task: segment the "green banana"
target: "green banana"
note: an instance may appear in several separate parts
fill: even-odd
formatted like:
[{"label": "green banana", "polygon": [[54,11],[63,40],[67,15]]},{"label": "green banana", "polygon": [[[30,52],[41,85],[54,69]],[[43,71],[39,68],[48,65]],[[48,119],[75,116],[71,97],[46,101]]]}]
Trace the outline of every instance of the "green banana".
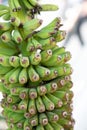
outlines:
[{"label": "green banana", "polygon": [[29,95],[30,99],[34,99],[37,98],[37,92],[35,88],[31,88],[29,91]]},{"label": "green banana", "polygon": [[61,42],[64,38],[65,40],[66,32],[65,31],[59,30],[58,31],[54,37],[55,37],[56,42]]},{"label": "green banana", "polygon": [[72,128],[72,121],[71,121],[63,118],[59,120],[58,123],[64,127],[68,129],[68,128]]},{"label": "green banana", "polygon": [[59,27],[52,27],[48,28],[45,28],[44,30],[44,28],[40,30],[40,31],[35,34],[35,36],[36,36],[42,39],[46,39],[53,36],[53,35],[57,33],[57,28]]},{"label": "green banana", "polygon": [[32,38],[32,42],[33,44],[35,49],[42,49],[42,47],[41,43],[37,42],[39,41],[34,38]]},{"label": "green banana", "polygon": [[8,45],[10,44],[4,43],[0,43],[0,54],[1,54],[5,55],[10,56],[18,54],[19,51],[17,47],[16,46],[13,48]]},{"label": "green banana", "polygon": [[16,123],[23,119],[23,113],[19,113],[19,114],[14,112],[10,112],[8,115],[8,122],[15,123]]},{"label": "green banana", "polygon": [[24,3],[25,7],[29,10],[33,10],[33,6],[26,0],[21,1]]},{"label": "green banana", "polygon": [[0,22],[0,31],[6,31],[11,29],[12,27],[13,26],[9,23],[11,22]]},{"label": "green banana", "polygon": [[53,102],[50,100],[49,99],[45,94],[43,97],[42,95],[42,100],[45,106],[46,110],[50,111],[54,110],[54,106],[55,107]]},{"label": "green banana", "polygon": [[26,51],[30,53],[29,54],[35,50],[35,47],[31,40],[32,39],[28,39],[27,48],[26,46]]},{"label": "green banana", "polygon": [[16,12],[16,8],[14,2],[14,0],[8,0],[8,2],[11,12]]},{"label": "green banana", "polygon": [[38,115],[36,115],[32,117],[29,119],[29,122],[31,125],[33,127],[38,125]]},{"label": "green banana", "polygon": [[48,119],[46,114],[45,113],[41,113],[39,116],[39,123],[44,126],[48,124]]},{"label": "green banana", "polygon": [[37,126],[36,129],[37,130],[45,130],[43,126],[41,124]]},{"label": "green banana", "polygon": [[25,56],[21,57],[20,58],[20,65],[25,68],[29,66],[30,64],[29,58],[27,57],[23,57]]},{"label": "green banana", "polygon": [[14,12],[14,16],[13,14],[12,17],[9,19],[11,19],[11,23],[13,26],[20,27],[21,26],[21,22],[19,18],[18,16],[17,18],[17,12]]},{"label": "green banana", "polygon": [[7,75],[4,75],[1,79],[1,80],[4,84],[9,83],[9,78],[13,73],[15,70],[16,69],[12,69],[5,74]]},{"label": "green banana", "polygon": [[0,5],[0,11],[5,10],[9,10],[9,7],[5,5],[1,4]]},{"label": "green banana", "polygon": [[19,31],[18,30],[14,30],[13,33],[13,40],[18,44],[22,42],[23,40],[23,39]]},{"label": "green banana", "polygon": [[0,64],[5,67],[10,67],[9,61],[9,57],[1,54],[0,57]]},{"label": "green banana", "polygon": [[59,55],[57,55],[53,54],[51,58],[46,62],[41,63],[46,66],[57,66],[63,64],[69,60],[71,59],[71,57],[70,52],[67,52],[63,53]]},{"label": "green banana", "polygon": [[52,49],[54,50],[52,50],[54,55],[59,55],[63,53],[65,53],[65,48],[64,47],[60,47],[56,46],[56,47]]},{"label": "green banana", "polygon": [[18,96],[8,95],[7,98],[7,102],[12,104],[16,103],[20,101],[20,98]]},{"label": "green banana", "polygon": [[41,38],[37,39],[38,41],[38,43],[39,41],[42,47],[42,50],[46,50],[54,48],[56,46],[56,42],[54,38],[52,37],[50,37],[46,39],[39,39]]},{"label": "green banana", "polygon": [[16,68],[20,66],[20,60],[18,56],[13,56],[9,57],[9,63],[11,66]]},{"label": "green banana", "polygon": [[5,84],[5,87],[10,90],[13,88],[20,87],[22,88],[24,85],[18,83],[14,84],[7,83],[9,84]]},{"label": "green banana", "polygon": [[57,91],[53,93],[53,95],[63,100],[65,100],[70,101],[68,100],[72,99],[73,95],[73,92],[71,91],[66,91],[68,92],[62,91]]},{"label": "green banana", "polygon": [[19,76],[21,69],[22,68],[17,68],[13,69],[14,71],[13,72],[9,77],[9,82],[12,83],[17,83],[18,81]]},{"label": "green banana", "polygon": [[40,53],[36,52],[32,52],[31,56],[29,57],[30,61],[31,64],[34,65],[38,65],[41,61],[41,57]]},{"label": "green banana", "polygon": [[20,101],[20,103],[18,105],[19,110],[22,110],[23,112],[27,110],[27,108],[28,100],[24,100]]},{"label": "green banana", "polygon": [[4,32],[1,36],[0,36],[2,41],[6,43],[10,42],[11,40],[11,32],[9,31]]},{"label": "green banana", "polygon": [[8,12],[2,16],[3,20],[8,21],[9,21],[11,16],[10,17],[10,12]]},{"label": "green banana", "polygon": [[51,82],[49,83],[48,83],[45,85],[47,90],[47,93],[53,93],[58,90],[58,86],[56,82]]},{"label": "green banana", "polygon": [[39,81],[40,78],[34,67],[31,65],[28,69],[28,74],[31,81],[34,82]]},{"label": "green banana", "polygon": [[52,112],[46,112],[47,116],[49,120],[49,122],[57,122],[59,119],[59,117],[56,113]]},{"label": "green banana", "polygon": [[61,91],[67,91],[68,88],[70,90],[71,89],[73,85],[72,81],[69,81],[69,82],[65,84],[65,85],[58,89]]},{"label": "green banana", "polygon": [[[65,109],[60,108],[62,109],[54,109],[53,112],[57,114],[59,117],[59,119],[62,118],[70,119],[71,115],[71,112],[70,112],[64,108]],[[69,109],[69,108],[68,107],[68,109]]]},{"label": "green banana", "polygon": [[19,130],[22,129],[23,129],[23,127],[25,119],[23,119],[19,121],[16,125]]},{"label": "green banana", "polygon": [[24,84],[27,83],[28,79],[27,69],[25,68],[23,68],[20,73],[19,76],[19,82],[20,84]]},{"label": "green banana", "polygon": [[29,100],[28,110],[31,115],[35,115],[37,113],[35,103],[35,99],[30,99],[32,100]]},{"label": "green banana", "polygon": [[43,80],[46,81],[51,80],[60,76],[64,76],[72,74],[72,69],[70,65],[71,64],[63,64],[63,65],[56,67],[51,67],[49,68],[50,72],[50,73],[47,78],[46,76]]},{"label": "green banana", "polygon": [[54,123],[52,122],[51,124],[54,129],[57,130],[64,130],[64,129],[60,124],[56,123]]},{"label": "green banana", "polygon": [[37,19],[33,19],[24,23],[23,27],[25,38],[28,38],[29,33],[30,34],[42,24],[42,20]]},{"label": "green banana", "polygon": [[22,87],[12,87],[14,88],[10,88],[10,91],[11,95],[18,96],[19,96],[20,92],[24,90],[24,88]]},{"label": "green banana", "polygon": [[16,11],[20,11],[22,8],[18,0],[13,0],[14,6],[15,4]]},{"label": "green banana", "polygon": [[37,87],[37,92],[39,96],[42,96],[46,94],[47,93],[47,89],[46,85],[42,85]]},{"label": "green banana", "polygon": [[45,124],[45,130],[54,130],[54,129],[49,122],[46,126]]},{"label": "green banana", "polygon": [[20,99],[24,100],[28,99],[28,97],[29,89],[27,88],[28,89],[24,88],[26,89],[22,88],[24,89],[20,91],[19,95]]},{"label": "green banana", "polygon": [[29,119],[26,119],[24,123],[24,130],[32,130],[32,127],[30,123],[29,124]]},{"label": "green banana", "polygon": [[4,84],[0,82],[0,91],[4,93],[9,94],[10,91],[6,88],[5,88]]},{"label": "green banana", "polygon": [[49,4],[42,4],[41,7],[41,11],[54,11],[58,10],[58,6],[57,5]]},{"label": "green banana", "polygon": [[46,94],[47,98],[53,102],[55,106],[55,108],[59,108],[63,106],[63,103],[61,99],[56,97],[55,96],[51,94],[47,94],[47,96]]},{"label": "green banana", "polygon": [[41,78],[44,78],[50,75],[50,70],[48,68],[38,65],[39,66],[35,66],[35,69]]},{"label": "green banana", "polygon": [[38,6],[38,4],[37,0],[28,0],[29,3],[33,6]]},{"label": "green banana", "polygon": [[41,60],[42,58],[41,62],[43,65],[43,63],[48,61],[52,56],[52,50],[50,49],[48,50],[42,51],[41,54]]},{"label": "green banana", "polygon": [[0,75],[2,75],[8,73],[11,69],[12,71],[12,67],[8,67],[2,66],[0,63]]},{"label": "green banana", "polygon": [[37,111],[40,113],[45,112],[45,106],[43,102],[41,97],[39,95],[36,99],[36,103]]}]

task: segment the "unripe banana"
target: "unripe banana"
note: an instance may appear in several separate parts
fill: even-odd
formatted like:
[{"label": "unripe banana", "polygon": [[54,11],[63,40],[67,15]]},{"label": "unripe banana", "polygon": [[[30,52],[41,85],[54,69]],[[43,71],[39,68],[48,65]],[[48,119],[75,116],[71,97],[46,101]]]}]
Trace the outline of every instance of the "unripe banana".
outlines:
[{"label": "unripe banana", "polygon": [[29,95],[30,99],[34,99],[37,98],[37,92],[35,88],[31,88],[29,91]]},{"label": "unripe banana", "polygon": [[51,4],[44,4],[42,5],[41,6],[41,11],[54,11],[58,10],[58,6]]},{"label": "unripe banana", "polygon": [[24,84],[27,83],[28,79],[27,69],[25,68],[23,68],[20,73],[19,76],[19,82],[20,84]]},{"label": "unripe banana", "polygon": [[50,99],[48,100],[50,100],[54,103],[55,107],[55,108],[59,108],[63,106],[63,103],[61,99],[56,97],[51,94],[47,94],[46,96],[48,96],[46,97]]},{"label": "unripe banana", "polygon": [[13,38],[15,42],[19,44],[20,43],[24,40],[23,39],[19,31],[18,30],[14,30],[13,33]]},{"label": "unripe banana", "polygon": [[65,40],[66,32],[65,31],[59,30],[58,31],[55,36],[56,42],[61,42],[64,38]]},{"label": "unripe banana", "polygon": [[6,31],[11,29],[12,27],[13,26],[9,23],[11,22],[0,22],[0,31]]},{"label": "unripe banana", "polygon": [[43,126],[42,125],[38,125],[36,128],[36,130],[45,130]]},{"label": "unripe banana", "polygon": [[9,64],[14,67],[16,68],[20,66],[20,60],[18,56],[13,56],[9,57]]},{"label": "unripe banana", "polygon": [[6,43],[7,43],[11,41],[11,32],[9,31],[4,32],[1,36],[1,40]]},{"label": "unripe banana", "polygon": [[20,11],[22,8],[18,0],[13,0],[14,6],[15,4],[16,11]]},{"label": "unripe banana", "polygon": [[46,62],[41,63],[46,66],[56,66],[64,64],[66,62],[71,59],[71,57],[70,52],[67,52],[63,53],[59,55],[57,55],[53,54],[51,58]]},{"label": "unripe banana", "polygon": [[28,99],[29,89],[27,88],[28,89],[25,88],[24,90],[24,87],[22,91],[20,91],[19,96],[22,100],[24,100]]},{"label": "unripe banana", "polygon": [[8,73],[11,69],[12,71],[12,67],[7,67],[0,65],[0,75],[1,75]]},{"label": "unripe banana", "polygon": [[19,96],[20,92],[24,90],[24,88],[22,87],[18,87],[14,86],[16,87],[10,88],[10,92],[12,94],[10,95]]},{"label": "unripe banana", "polygon": [[32,100],[29,100],[28,110],[29,112],[32,116],[36,114],[37,112],[35,103],[35,99],[30,99]]},{"label": "unripe banana", "polygon": [[42,49],[42,50],[46,50],[54,48],[56,46],[56,42],[54,38],[52,37],[45,39],[39,39],[37,40],[41,43]]},{"label": "unripe banana", "polygon": [[20,65],[25,68],[27,68],[30,64],[29,58],[27,57],[20,57]]},{"label": "unripe banana", "polygon": [[30,63],[33,65],[38,65],[39,64],[41,60],[41,56],[40,53],[36,52],[33,52],[29,58],[30,59]]},{"label": "unripe banana", "polygon": [[9,10],[9,7],[5,5],[1,4],[0,5],[0,11],[5,10]]},{"label": "unripe banana", "polygon": [[0,57],[0,63],[1,65],[6,67],[10,67],[9,61],[9,57],[1,54]]},{"label": "unripe banana", "polygon": [[37,126],[39,122],[38,121],[38,115],[36,115],[34,116],[29,119],[29,123],[30,123],[32,127]]},{"label": "unripe banana", "polygon": [[38,86],[37,89],[38,95],[41,96],[45,95],[47,92],[47,90],[46,85],[41,85],[43,86]]},{"label": "unripe banana", "polygon": [[41,43],[37,42],[39,41],[34,38],[32,38],[32,42],[33,44],[35,49],[42,49],[42,47]]},{"label": "unripe banana", "polygon": [[18,105],[19,110],[23,111],[23,112],[27,111],[27,108],[28,100],[24,100],[20,101],[20,103]]},{"label": "unripe banana", "polygon": [[39,123],[44,126],[48,124],[48,119],[46,114],[45,113],[41,113],[39,116]]},{"label": "unripe banana", "polygon": [[60,124],[56,123],[51,123],[52,127],[56,130],[64,130],[64,129]]},{"label": "unripe banana", "polygon": [[45,129],[48,130],[54,130],[54,129],[49,122],[46,126],[45,124]]},{"label": "unripe banana", "polygon": [[34,6],[38,6],[38,4],[37,0],[28,0],[30,4]]},{"label": "unripe banana", "polygon": [[9,82],[12,83],[17,83],[19,79],[18,80],[19,76],[20,73],[21,69],[22,68],[16,68],[12,70],[14,70],[14,71],[9,77]]},{"label": "unripe banana", "polygon": [[36,29],[42,24],[42,20],[36,19],[32,19],[32,20],[25,22],[25,24],[23,26],[25,38],[27,38],[30,33],[31,33]]},{"label": "unripe banana", "polygon": [[44,78],[50,75],[50,70],[48,68],[38,65],[39,66],[35,66],[35,68],[41,78]]},{"label": "unripe banana", "polygon": [[24,123],[24,130],[32,130],[32,127],[30,123],[29,124],[29,119],[26,119]]},{"label": "unripe banana", "polygon": [[34,67],[31,65],[28,69],[28,74],[31,81],[34,82],[39,81],[40,78]]},{"label": "unripe banana", "polygon": [[45,106],[46,110],[50,111],[54,110],[54,106],[55,107],[53,102],[50,100],[49,101],[49,97],[48,99],[46,95],[44,95],[43,97],[42,95],[42,100]]},{"label": "unripe banana", "polygon": [[59,119],[59,117],[56,113],[52,112],[46,112],[47,116],[49,120],[49,122],[57,122]]},{"label": "unripe banana", "polygon": [[20,102],[20,98],[18,96],[8,95],[7,98],[7,102],[11,104],[17,103],[19,100]]},{"label": "unripe banana", "polygon": [[16,123],[23,119],[23,113],[19,113],[19,114],[14,112],[10,112],[8,115],[8,121],[12,123]]},{"label": "unripe banana", "polygon": [[45,112],[45,106],[43,102],[41,97],[39,95],[36,100],[36,106],[39,113]]},{"label": "unripe banana", "polygon": [[27,0],[23,0],[23,2],[25,6],[28,10],[32,10],[33,8],[33,7]]}]

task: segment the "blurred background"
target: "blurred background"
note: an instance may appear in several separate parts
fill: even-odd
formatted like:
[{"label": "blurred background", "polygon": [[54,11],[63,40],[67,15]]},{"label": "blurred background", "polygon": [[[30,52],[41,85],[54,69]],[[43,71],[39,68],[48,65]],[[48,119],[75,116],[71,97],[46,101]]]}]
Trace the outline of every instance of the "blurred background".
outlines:
[{"label": "blurred background", "polygon": [[[44,20],[43,22],[43,26],[47,24],[56,17],[62,17],[62,21],[63,25],[62,29],[66,30],[67,34],[66,39],[62,42],[58,43],[61,47],[63,44],[66,48],[66,49],[70,51],[72,55],[72,58],[70,62],[72,66],[74,71],[73,72],[72,79],[74,84],[73,87],[74,94],[73,103],[74,108],[73,112],[73,116],[75,120],[76,121],[74,130],[87,130],[87,103],[86,105],[87,97],[87,84],[86,86],[87,78],[87,0],[40,0],[41,3],[51,3],[55,4],[59,6],[59,10],[55,12],[41,13],[41,16],[38,16]],[[6,126],[5,128],[6,125],[3,118],[2,117],[1,113],[0,116],[0,130],[5,130]],[[7,4],[7,0],[0,0],[0,4],[1,3]],[[1,101],[2,96],[1,92],[0,95],[0,99]],[[0,114],[2,110],[2,108],[1,107],[0,110]]]}]

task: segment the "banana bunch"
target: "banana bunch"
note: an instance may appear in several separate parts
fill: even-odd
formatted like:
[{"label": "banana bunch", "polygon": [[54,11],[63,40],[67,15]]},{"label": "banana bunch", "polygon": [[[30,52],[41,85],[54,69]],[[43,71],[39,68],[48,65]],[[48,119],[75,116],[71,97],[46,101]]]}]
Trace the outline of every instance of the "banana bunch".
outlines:
[{"label": "banana bunch", "polygon": [[71,59],[71,55],[69,51],[66,51],[65,47],[60,47],[56,44],[61,41],[65,38],[66,32],[60,29],[61,25],[62,26],[60,17],[57,17],[47,25],[40,30],[37,29],[42,25],[42,20],[37,18],[36,15],[43,11],[55,11],[59,8],[55,5],[47,4],[41,4],[36,0],[8,0],[8,6],[0,5],[0,16],[3,18],[4,22],[0,22],[0,90],[3,94],[3,98],[1,102],[1,106],[3,107],[2,115],[3,114],[6,120],[8,126],[8,130],[66,130],[73,130],[74,124],[75,122],[72,116],[73,105],[72,107],[73,92],[71,89],[73,85],[71,78],[72,68],[68,61]]}]

